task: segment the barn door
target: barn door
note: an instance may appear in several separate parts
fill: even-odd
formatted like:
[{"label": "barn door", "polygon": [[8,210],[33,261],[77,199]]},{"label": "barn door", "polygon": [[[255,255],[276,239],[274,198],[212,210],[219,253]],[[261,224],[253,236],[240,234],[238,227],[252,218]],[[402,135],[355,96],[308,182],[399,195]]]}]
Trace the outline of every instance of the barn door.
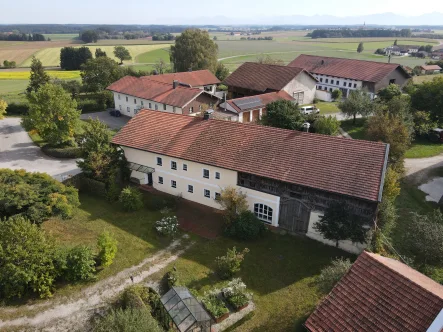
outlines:
[{"label": "barn door", "polygon": [[296,199],[290,198],[281,198],[280,209],[279,223],[279,227],[291,232],[307,233],[309,223],[310,213],[310,209],[305,204],[300,201]]}]

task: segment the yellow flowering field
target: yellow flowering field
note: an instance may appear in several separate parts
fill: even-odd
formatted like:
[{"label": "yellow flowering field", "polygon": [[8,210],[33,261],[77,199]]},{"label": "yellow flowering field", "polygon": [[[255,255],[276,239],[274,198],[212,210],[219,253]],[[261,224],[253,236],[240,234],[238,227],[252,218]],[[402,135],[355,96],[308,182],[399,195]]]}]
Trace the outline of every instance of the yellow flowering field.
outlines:
[{"label": "yellow flowering field", "polygon": [[[0,80],[28,80],[30,77],[30,72],[28,71],[1,71],[0,69]],[[80,71],[46,71],[52,78],[67,79],[76,79],[80,77]]]}]

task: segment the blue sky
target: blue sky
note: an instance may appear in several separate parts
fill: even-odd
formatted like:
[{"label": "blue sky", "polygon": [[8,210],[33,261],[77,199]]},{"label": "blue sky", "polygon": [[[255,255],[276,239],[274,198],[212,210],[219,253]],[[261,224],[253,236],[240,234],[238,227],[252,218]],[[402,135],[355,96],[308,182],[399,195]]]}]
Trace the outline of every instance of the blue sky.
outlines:
[{"label": "blue sky", "polygon": [[[344,0],[316,0],[312,1],[288,0],[274,0],[270,1],[256,0],[224,0],[220,1],[208,0],[144,0],[125,0],[121,1],[109,0],[77,0],[73,1],[53,0],[24,0],[14,1],[0,0],[0,23],[88,23],[111,24],[176,24],[182,22],[189,24],[194,18],[201,22],[205,20],[210,22],[212,17],[220,16],[215,23],[220,24],[221,16],[232,18],[254,20],[259,22],[261,17],[296,15],[318,15],[355,16],[391,12],[401,15],[414,16],[437,11],[443,13],[443,2],[439,0],[427,0],[424,6],[410,0],[376,0],[366,1]],[[314,22],[318,24],[322,22]]]}]

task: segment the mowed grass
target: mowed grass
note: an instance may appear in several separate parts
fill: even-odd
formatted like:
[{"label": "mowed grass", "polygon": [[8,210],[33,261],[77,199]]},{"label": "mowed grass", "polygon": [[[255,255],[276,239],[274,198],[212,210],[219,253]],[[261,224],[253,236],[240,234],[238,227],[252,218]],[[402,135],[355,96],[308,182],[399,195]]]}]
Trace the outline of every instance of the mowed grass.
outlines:
[{"label": "mowed grass", "polygon": [[136,58],[136,63],[154,63],[160,60],[160,59],[168,63],[170,62],[170,57],[169,48],[163,49],[164,48],[160,49],[159,49],[140,54]]},{"label": "mowed grass", "polygon": [[429,82],[431,81],[435,78],[439,77],[443,77],[443,74],[433,74],[435,75],[430,75],[414,76],[413,79],[413,83],[416,84],[421,84],[425,82]]},{"label": "mowed grass", "polygon": [[316,107],[320,109],[320,114],[325,115],[329,114],[338,113],[340,112],[340,110],[337,105],[338,105],[338,102],[318,102],[317,104],[316,102]]},{"label": "mowed grass", "polygon": [[179,284],[195,290],[201,295],[206,291],[216,287],[222,287],[226,282],[221,281],[215,273],[214,259],[225,254],[228,248],[236,247],[239,251],[246,247],[251,251],[246,256],[240,272],[236,275],[241,278],[254,295],[253,299],[256,305],[256,309],[252,318],[237,327],[234,331],[304,331],[302,324],[314,309],[324,295],[317,289],[315,281],[322,268],[328,265],[333,258],[342,256],[354,258],[340,250],[303,237],[285,236],[269,233],[265,238],[250,242],[240,242],[225,238],[219,238],[215,240],[194,239],[197,243],[181,257],[156,276],[158,280],[175,265],[178,272]]},{"label": "mowed grass", "polygon": [[21,103],[26,101],[25,91],[28,85],[28,80],[0,80],[0,99],[5,100],[8,104],[13,103]]},{"label": "mowed grass", "polygon": [[366,124],[366,119],[362,118],[357,118],[355,124],[353,123],[353,119],[349,119],[341,121],[341,128],[349,134],[353,139],[357,139],[364,140],[366,139],[366,134],[365,136],[366,130],[365,126]]},{"label": "mowed grass", "polygon": [[77,39],[79,36],[79,34],[42,34],[46,37],[44,38],[49,38],[53,41],[62,40],[68,40]]},{"label": "mowed grass", "polygon": [[[47,48],[39,51],[34,55],[41,60],[44,66],[60,66],[60,52],[61,48],[59,47],[57,48]],[[161,48],[165,48],[165,44],[158,44],[154,45],[129,45],[125,46],[129,51],[132,57],[132,60],[124,61],[124,63],[131,64],[135,62],[136,57],[140,54],[144,53]],[[117,61],[120,61],[114,57],[114,46],[110,46],[86,45],[91,51],[94,55],[96,49],[100,48],[107,53],[107,56],[112,58]],[[22,63],[22,66],[30,66],[31,62],[30,58]]]},{"label": "mowed grass", "polygon": [[[4,71],[0,71],[0,80],[29,80],[30,76],[30,71],[12,71],[8,72]],[[67,79],[76,79],[80,77],[80,71],[53,71],[50,70],[46,71],[52,78]]]},{"label": "mowed grass", "polygon": [[443,144],[439,143],[432,142],[426,138],[422,137],[417,137],[414,141],[409,149],[406,151],[405,156],[407,158],[423,158],[432,157],[443,153]]}]

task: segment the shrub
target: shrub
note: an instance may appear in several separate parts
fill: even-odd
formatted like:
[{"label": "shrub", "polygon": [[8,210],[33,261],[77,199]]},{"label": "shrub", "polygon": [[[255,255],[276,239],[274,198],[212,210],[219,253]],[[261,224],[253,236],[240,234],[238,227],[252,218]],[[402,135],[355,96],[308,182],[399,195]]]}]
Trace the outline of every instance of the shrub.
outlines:
[{"label": "shrub", "polygon": [[241,265],[244,259],[244,256],[249,252],[249,248],[245,248],[242,252],[237,252],[236,247],[231,248],[233,249],[228,249],[227,254],[224,256],[217,257],[215,261],[216,265],[216,270],[219,275],[222,279],[228,279],[232,277],[236,273],[240,271]]},{"label": "shrub", "polygon": [[79,245],[70,249],[67,254],[66,263],[67,268],[64,274],[65,279],[69,281],[85,281],[90,280],[95,278],[95,265],[94,254],[91,248],[87,246],[83,245]]},{"label": "shrub", "polygon": [[338,118],[331,116],[327,116],[329,117],[320,117],[316,119],[313,125],[316,133],[321,134],[334,136],[338,135],[339,131],[340,123],[337,119]]},{"label": "shrub", "polygon": [[225,212],[225,217],[228,223],[230,223],[236,219],[238,215],[244,211],[248,210],[248,204],[246,198],[246,194],[245,194],[235,188],[235,187],[229,186],[222,189],[219,197],[217,201]]},{"label": "shrub", "polygon": [[341,100],[342,98],[343,93],[342,92],[340,89],[336,89],[332,91],[331,96],[334,100]]},{"label": "shrub", "polygon": [[123,307],[126,309],[142,309],[142,308],[146,309],[146,306],[141,296],[141,293],[144,292],[144,287],[139,285],[135,285],[131,287],[129,287],[124,291],[123,296]]},{"label": "shrub", "polygon": [[201,301],[205,307],[215,319],[217,319],[221,317],[225,314],[229,313],[228,309],[225,305],[222,300],[219,296],[220,290],[216,289],[214,290],[209,292],[205,292],[204,296],[201,299]]},{"label": "shrub", "polygon": [[81,110],[82,113],[91,113],[95,112],[104,111],[105,109],[102,104],[93,99],[83,99],[78,102],[78,109]]},{"label": "shrub", "polygon": [[129,332],[133,331],[142,332],[163,332],[163,329],[160,328],[157,322],[151,315],[147,309],[128,309],[124,310],[120,309],[113,309],[102,318],[96,321],[94,325],[93,332]]},{"label": "shrub", "polygon": [[121,193],[121,188],[119,184],[114,180],[111,180],[106,183],[106,199],[110,202],[114,202],[118,201],[120,193]]},{"label": "shrub", "polygon": [[226,287],[222,289],[223,295],[232,306],[237,309],[244,306],[249,303],[252,298],[252,294],[247,292],[246,291],[246,286],[239,277],[231,280]]},{"label": "shrub", "polygon": [[109,232],[105,231],[105,232],[101,233],[98,239],[98,243],[97,243],[99,250],[98,259],[102,267],[106,267],[112,264],[114,258],[117,252],[117,241]]},{"label": "shrub", "polygon": [[143,206],[142,198],[142,194],[139,192],[137,188],[131,187],[128,186],[121,191],[119,199],[120,203],[122,204],[125,211],[135,211],[141,209]]},{"label": "shrub", "polygon": [[172,270],[167,272],[166,277],[167,283],[169,288],[171,288],[174,286],[178,285],[178,278],[179,280],[178,272],[174,269]]},{"label": "shrub", "polygon": [[26,115],[29,109],[29,105],[26,103],[17,103],[11,102],[13,103],[9,103],[7,108],[6,109],[7,114],[10,115]]},{"label": "shrub", "polygon": [[15,216],[6,221],[0,221],[0,298],[19,298],[28,295],[33,292],[43,298],[51,295],[54,281],[57,273],[53,261],[55,254],[55,249],[54,242],[46,235],[42,229],[25,218],[20,216]]},{"label": "shrub", "polygon": [[176,216],[167,216],[158,221],[156,221],[156,230],[161,234],[165,236],[169,236],[173,237],[177,233],[178,229],[178,221]]},{"label": "shrub", "polygon": [[3,119],[6,114],[6,110],[8,106],[8,104],[4,100],[0,98],[0,119]]},{"label": "shrub", "polygon": [[330,291],[333,287],[348,271],[351,268],[352,264],[349,259],[337,258],[332,261],[330,265],[322,269],[321,273],[318,278],[317,281],[320,289],[326,293]]},{"label": "shrub", "polygon": [[42,147],[42,150],[45,154],[55,158],[69,158],[67,159],[80,158],[81,156],[81,149],[78,147],[54,147],[49,144],[47,144]]},{"label": "shrub", "polygon": [[227,235],[240,240],[252,240],[256,239],[261,236],[265,233],[267,229],[263,222],[262,222],[255,216],[253,212],[249,211],[242,211],[233,222],[228,225],[225,231]]}]

